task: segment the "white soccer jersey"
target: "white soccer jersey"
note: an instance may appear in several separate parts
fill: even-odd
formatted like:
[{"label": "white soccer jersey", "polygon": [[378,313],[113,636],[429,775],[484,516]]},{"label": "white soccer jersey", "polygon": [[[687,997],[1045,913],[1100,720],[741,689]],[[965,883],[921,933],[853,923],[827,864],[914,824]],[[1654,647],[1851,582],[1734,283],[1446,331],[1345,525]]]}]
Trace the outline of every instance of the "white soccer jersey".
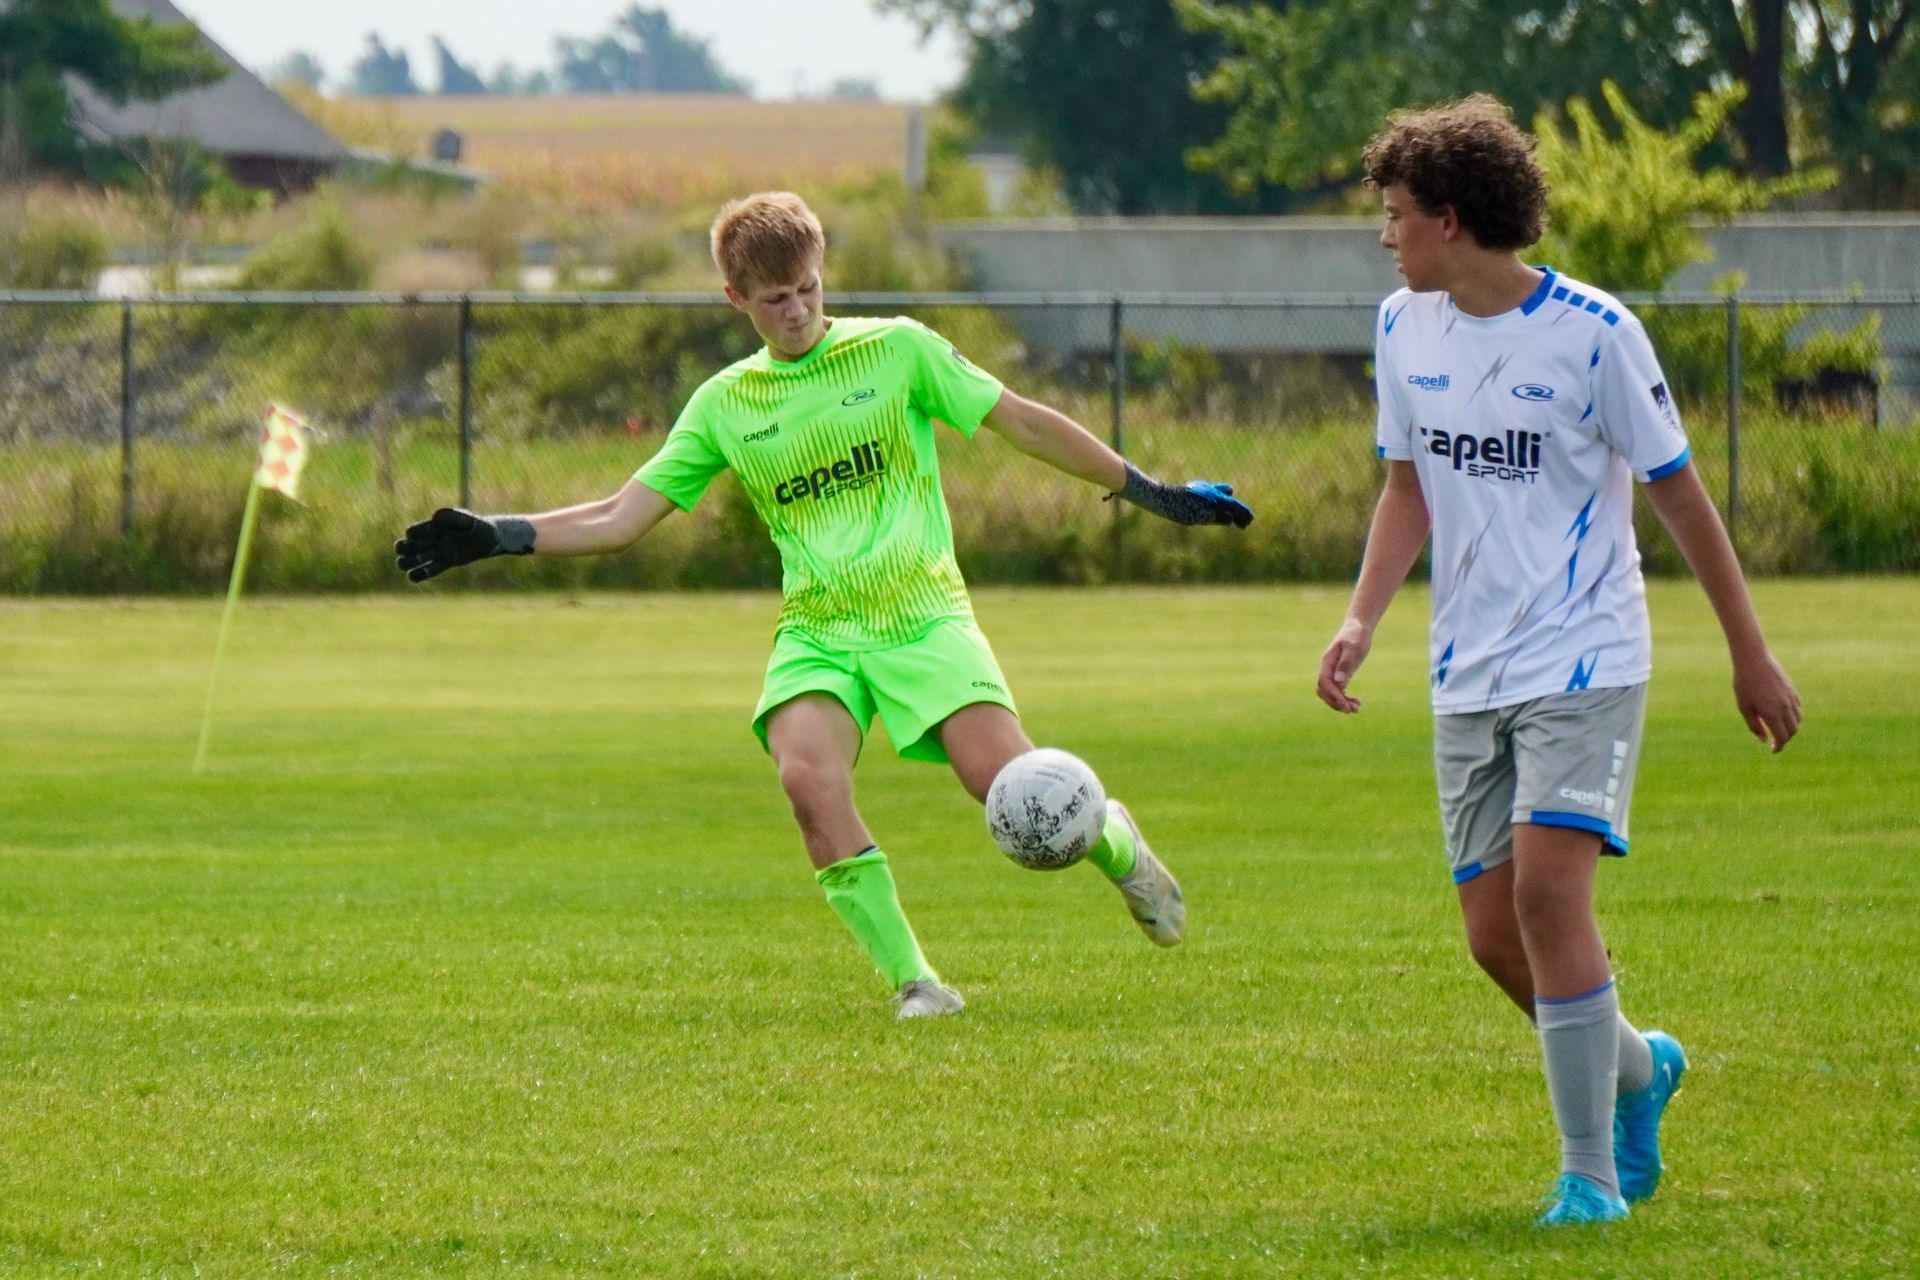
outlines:
[{"label": "white soccer jersey", "polygon": [[1549,270],[1536,292],[1516,310],[1486,319],[1465,315],[1445,292],[1396,291],[1380,308],[1376,338],[1379,456],[1413,462],[1433,521],[1431,679],[1434,710],[1441,714],[1487,710],[1565,691],[1637,685],[1650,674],[1651,642],[1640,563],[1632,527],[1633,479],[1654,480],[1683,467],[1690,453],[1668,387],[1642,326],[1617,299]]}]

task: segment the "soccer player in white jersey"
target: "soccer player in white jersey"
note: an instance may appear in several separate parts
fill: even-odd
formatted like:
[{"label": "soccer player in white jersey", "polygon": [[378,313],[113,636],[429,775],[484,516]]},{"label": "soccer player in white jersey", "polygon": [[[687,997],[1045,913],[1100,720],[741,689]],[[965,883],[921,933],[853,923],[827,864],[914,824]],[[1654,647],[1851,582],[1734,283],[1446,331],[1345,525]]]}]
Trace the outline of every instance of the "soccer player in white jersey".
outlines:
[{"label": "soccer player in white jersey", "polygon": [[1553,1111],[1562,1139],[1562,1167],[1541,1221],[1549,1225],[1621,1218],[1659,1182],[1658,1121],[1687,1064],[1679,1043],[1660,1031],[1638,1032],[1624,1019],[1592,907],[1598,859],[1628,852],[1628,815],[1650,668],[1650,632],[1631,516],[1637,480],[1711,601],[1730,648],[1736,706],[1755,736],[1778,752],[1797,731],[1801,711],[1794,686],[1767,646],[1730,541],[1696,473],[1667,383],[1641,324],[1609,294],[1517,256],[1543,232],[1548,188],[1528,137],[1494,98],[1481,95],[1389,121],[1364,152],[1367,181],[1384,196],[1383,237],[1407,283],[1380,307],[1376,330],[1377,444],[1388,470],[1348,613],[1319,665],[1317,695],[1336,711],[1360,710],[1350,686],[1388,604],[1432,532],[1431,672],[1436,766],[1446,844],[1473,958],[1538,1026]]}]

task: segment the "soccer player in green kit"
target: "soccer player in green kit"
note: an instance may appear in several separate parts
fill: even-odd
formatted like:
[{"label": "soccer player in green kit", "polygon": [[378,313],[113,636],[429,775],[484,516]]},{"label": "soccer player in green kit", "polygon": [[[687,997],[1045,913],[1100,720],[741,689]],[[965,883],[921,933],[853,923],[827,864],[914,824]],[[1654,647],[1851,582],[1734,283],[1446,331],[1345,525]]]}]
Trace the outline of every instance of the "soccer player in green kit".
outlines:
[{"label": "soccer player in green kit", "polygon": [[[853,804],[852,771],[876,713],[902,757],[948,764],[977,802],[1006,763],[1031,748],[993,653],[977,626],[954,553],[935,449],[936,421],[971,437],[983,424],[1026,454],[1178,523],[1247,526],[1252,515],[1225,484],[1166,485],[1147,477],[1065,415],[1007,390],[931,330],[911,319],[828,318],[823,300],[824,232],[801,198],[785,192],[756,194],[721,209],[710,238],[729,302],[749,318],[766,347],[713,376],[692,395],[660,451],[613,497],[532,516],[488,516],[442,508],[396,543],[397,563],[416,582],[477,559],[504,554],[576,555],[615,552],[630,546],[676,509],[691,509],[718,473],[731,467],[782,554],[784,602],[753,728],[772,757],[826,899],[889,984],[900,1018],[956,1013],[964,1003],[927,961],[900,906],[889,864]],[[1086,856],[1119,890],[1131,916],[1156,945],[1175,946],[1185,933],[1185,906],[1178,883],[1147,845],[1125,805],[1110,800],[1103,834]]]}]

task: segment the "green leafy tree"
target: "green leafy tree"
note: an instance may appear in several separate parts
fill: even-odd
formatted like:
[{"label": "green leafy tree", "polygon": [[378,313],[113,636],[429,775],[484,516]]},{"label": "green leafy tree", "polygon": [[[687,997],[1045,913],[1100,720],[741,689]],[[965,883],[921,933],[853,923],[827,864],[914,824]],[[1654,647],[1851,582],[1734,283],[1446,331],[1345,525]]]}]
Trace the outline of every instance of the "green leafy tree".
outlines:
[{"label": "green leafy tree", "polygon": [[1912,201],[1920,190],[1920,51],[1912,31],[1920,0],[1803,0],[1794,7],[1804,42],[1799,79],[1801,100],[1831,158],[1841,171],[1843,195],[1851,205],[1896,206]]},{"label": "green leafy tree", "polygon": [[89,150],[73,131],[73,104],[62,77],[74,73],[114,103],[154,97],[219,80],[227,73],[225,67],[190,24],[161,25],[151,20],[118,17],[107,0],[16,0],[0,9],[0,139],[12,139],[2,150],[14,150],[17,158],[65,168],[78,168]]},{"label": "green leafy tree", "polygon": [[[1171,0],[1186,23],[1224,39],[1231,51],[1208,75],[1199,93],[1233,108],[1230,126],[1193,155],[1196,163],[1242,185],[1267,180],[1296,186],[1351,178],[1366,136],[1392,108],[1453,98],[1478,90],[1494,93],[1525,118],[1572,95],[1598,101],[1601,81],[1613,81],[1644,120],[1675,127],[1688,117],[1695,94],[1733,82],[1746,86],[1746,96],[1701,154],[1711,164],[1735,164],[1751,178],[1778,177],[1805,163],[1834,165],[1847,204],[1896,205],[1913,201],[1920,186],[1920,54],[1913,31],[1920,0],[1651,0],[1628,6],[1605,0],[1564,0],[1544,8],[1534,0],[1283,0],[1251,6],[1214,0]],[[948,5],[966,0],[888,0],[892,3]]]},{"label": "green leafy tree", "polygon": [[566,93],[686,92],[736,94],[747,92],[745,82],[725,72],[716,61],[706,41],[675,30],[666,10],[633,5],[616,18],[611,33],[597,38],[582,39],[563,37],[556,41],[559,83]]},{"label": "green leafy tree", "polygon": [[[1660,292],[1685,268],[1713,257],[1700,226],[1830,187],[1837,176],[1828,168],[1758,181],[1723,168],[1701,166],[1701,156],[1744,98],[1741,86],[1728,86],[1698,96],[1691,116],[1671,132],[1655,128],[1639,117],[1618,87],[1608,82],[1601,89],[1618,130],[1610,134],[1592,105],[1578,97],[1566,103],[1564,123],[1545,111],[1534,121],[1540,158],[1552,181],[1549,227],[1540,258],[1579,278],[1622,292]],[[1816,331],[1796,343],[1794,334],[1810,313],[1803,305],[1740,308],[1741,395],[1756,402],[1771,399],[1783,384],[1811,378],[1826,369],[1872,376],[1878,371],[1881,348],[1877,316],[1846,331]],[[1726,319],[1716,308],[1656,307],[1641,311],[1675,389],[1683,394],[1719,398],[1727,392]],[[1736,272],[1715,286],[1731,294],[1742,284]]]},{"label": "green leafy tree", "polygon": [[1196,172],[1187,164],[1188,151],[1218,137],[1232,115],[1228,106],[1195,99],[1194,89],[1231,50],[1218,34],[1183,27],[1168,0],[879,0],[880,8],[910,16],[927,32],[944,27],[961,35],[969,47],[968,69],[952,103],[980,134],[1004,138],[1017,146],[1030,164],[1055,171],[1068,198],[1080,211],[1119,214],[1276,212],[1296,201],[1288,191],[1256,181],[1232,184],[1213,174]]},{"label": "green leafy tree", "polygon": [[1229,51],[1197,87],[1201,98],[1232,108],[1228,127],[1192,153],[1193,163],[1245,188],[1262,181],[1301,187],[1352,182],[1365,142],[1392,109],[1448,99],[1478,90],[1493,93],[1524,118],[1571,95],[1597,96],[1602,80],[1613,80],[1646,118],[1665,126],[1687,118],[1693,95],[1711,86],[1717,70],[1681,32],[1687,2],[1662,0],[1627,6],[1572,0],[1546,11],[1533,0],[1295,0],[1280,7],[1228,5],[1214,0],[1172,0],[1183,21],[1222,42]]},{"label": "green leafy tree", "polygon": [[1591,103],[1576,97],[1565,104],[1565,123],[1544,111],[1535,120],[1538,154],[1552,184],[1549,230],[1542,247],[1550,260],[1575,275],[1616,291],[1658,291],[1686,267],[1712,258],[1699,222],[1729,222],[1735,215],[1832,186],[1835,174],[1825,169],[1760,181],[1723,168],[1701,166],[1699,160],[1746,96],[1739,85],[1699,94],[1690,117],[1669,132],[1651,125],[1637,113],[1620,88],[1608,80],[1600,89],[1616,128],[1610,132]]}]

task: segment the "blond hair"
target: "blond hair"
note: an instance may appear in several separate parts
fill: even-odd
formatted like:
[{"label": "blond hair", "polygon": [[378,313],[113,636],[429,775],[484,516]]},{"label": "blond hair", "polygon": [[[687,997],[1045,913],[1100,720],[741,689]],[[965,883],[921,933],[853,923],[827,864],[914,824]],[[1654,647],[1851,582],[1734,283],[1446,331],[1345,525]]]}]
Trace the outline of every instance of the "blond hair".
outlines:
[{"label": "blond hair", "polygon": [[744,294],[756,286],[794,283],[824,254],[825,234],[818,218],[798,195],[785,191],[756,193],[727,203],[716,216],[710,232],[712,258],[728,284]]}]

